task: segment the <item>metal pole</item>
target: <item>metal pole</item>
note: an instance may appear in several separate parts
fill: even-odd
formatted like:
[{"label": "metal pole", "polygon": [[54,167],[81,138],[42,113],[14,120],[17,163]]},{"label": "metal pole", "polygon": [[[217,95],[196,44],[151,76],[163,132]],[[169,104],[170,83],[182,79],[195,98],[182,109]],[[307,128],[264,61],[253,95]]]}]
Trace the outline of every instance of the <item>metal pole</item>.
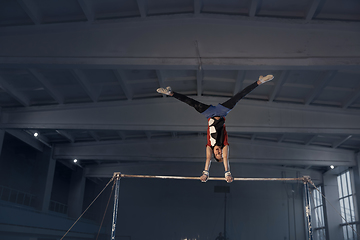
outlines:
[{"label": "metal pole", "polygon": [[111,240],[115,240],[116,226],[117,218],[118,206],[119,192],[119,188],[121,175],[119,172],[115,172],[113,178],[114,178],[116,182],[115,183],[115,188],[114,201],[113,216],[112,225]]},{"label": "metal pole", "polygon": [[307,224],[308,234],[308,238],[309,240],[313,240],[312,228],[311,223],[311,216],[310,201],[309,188],[309,184],[307,181],[305,182],[304,183],[305,199],[306,215],[308,226]]}]

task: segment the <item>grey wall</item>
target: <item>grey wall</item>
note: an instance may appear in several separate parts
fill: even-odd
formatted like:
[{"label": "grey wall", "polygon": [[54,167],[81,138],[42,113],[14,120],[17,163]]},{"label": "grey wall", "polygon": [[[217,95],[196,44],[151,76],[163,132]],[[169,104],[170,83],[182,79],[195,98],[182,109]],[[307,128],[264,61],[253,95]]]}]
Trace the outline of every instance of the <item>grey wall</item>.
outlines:
[{"label": "grey wall", "polygon": [[[36,169],[36,163],[37,151],[13,137],[11,135],[5,134],[3,148],[0,157],[0,185],[7,186],[15,188],[20,191],[26,191],[33,188],[35,181],[36,175],[33,174]],[[21,176],[21,178],[13,177],[14,176]],[[24,182],[23,179],[28,179]]]}]

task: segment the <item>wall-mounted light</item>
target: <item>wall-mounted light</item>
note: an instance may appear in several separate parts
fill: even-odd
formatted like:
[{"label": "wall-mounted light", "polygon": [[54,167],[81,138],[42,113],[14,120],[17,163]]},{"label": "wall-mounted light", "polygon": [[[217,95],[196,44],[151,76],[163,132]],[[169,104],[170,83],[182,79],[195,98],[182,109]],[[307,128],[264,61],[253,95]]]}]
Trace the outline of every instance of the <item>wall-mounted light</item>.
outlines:
[{"label": "wall-mounted light", "polygon": [[73,159],[73,164],[81,168],[83,168],[80,164],[79,160],[77,159]]}]

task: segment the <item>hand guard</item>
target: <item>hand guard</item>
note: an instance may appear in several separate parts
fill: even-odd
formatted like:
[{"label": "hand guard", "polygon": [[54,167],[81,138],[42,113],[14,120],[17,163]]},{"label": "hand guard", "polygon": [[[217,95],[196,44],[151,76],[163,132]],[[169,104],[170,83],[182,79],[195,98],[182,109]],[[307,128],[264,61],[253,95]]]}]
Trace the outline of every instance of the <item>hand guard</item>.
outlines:
[{"label": "hand guard", "polygon": [[209,176],[209,171],[208,170],[204,170],[202,173],[202,175],[206,175],[206,178],[203,180],[201,179],[202,182],[206,182],[208,180]]},{"label": "hand guard", "polygon": [[[233,181],[232,175],[230,171],[226,171],[225,174],[225,180],[229,183]],[[226,178],[227,177],[231,177],[231,180],[228,181]]]}]

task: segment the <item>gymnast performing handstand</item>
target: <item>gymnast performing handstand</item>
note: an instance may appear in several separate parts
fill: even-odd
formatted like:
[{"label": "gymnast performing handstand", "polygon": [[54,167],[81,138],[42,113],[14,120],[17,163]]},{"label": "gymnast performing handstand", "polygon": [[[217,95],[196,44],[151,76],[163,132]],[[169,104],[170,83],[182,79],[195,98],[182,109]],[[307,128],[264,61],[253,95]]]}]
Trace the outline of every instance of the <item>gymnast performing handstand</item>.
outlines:
[{"label": "gymnast performing handstand", "polygon": [[163,88],[158,88],[156,92],[174,97],[177,99],[189,105],[194,108],[208,119],[207,139],[206,150],[206,160],[204,169],[200,178],[201,182],[206,182],[209,177],[209,172],[211,160],[211,156],[212,154],[217,162],[223,162],[225,173],[225,180],[229,183],[233,181],[233,178],[230,171],[230,167],[228,158],[229,152],[228,136],[226,131],[225,122],[225,116],[234,108],[238,101],[244,97],[258,86],[266,82],[270,81],[275,77],[272,75],[268,75],[264,77],[260,75],[259,80],[248,86],[225,102],[217,105],[218,106],[209,105],[202,103],[179,93],[172,91],[170,86]]}]

